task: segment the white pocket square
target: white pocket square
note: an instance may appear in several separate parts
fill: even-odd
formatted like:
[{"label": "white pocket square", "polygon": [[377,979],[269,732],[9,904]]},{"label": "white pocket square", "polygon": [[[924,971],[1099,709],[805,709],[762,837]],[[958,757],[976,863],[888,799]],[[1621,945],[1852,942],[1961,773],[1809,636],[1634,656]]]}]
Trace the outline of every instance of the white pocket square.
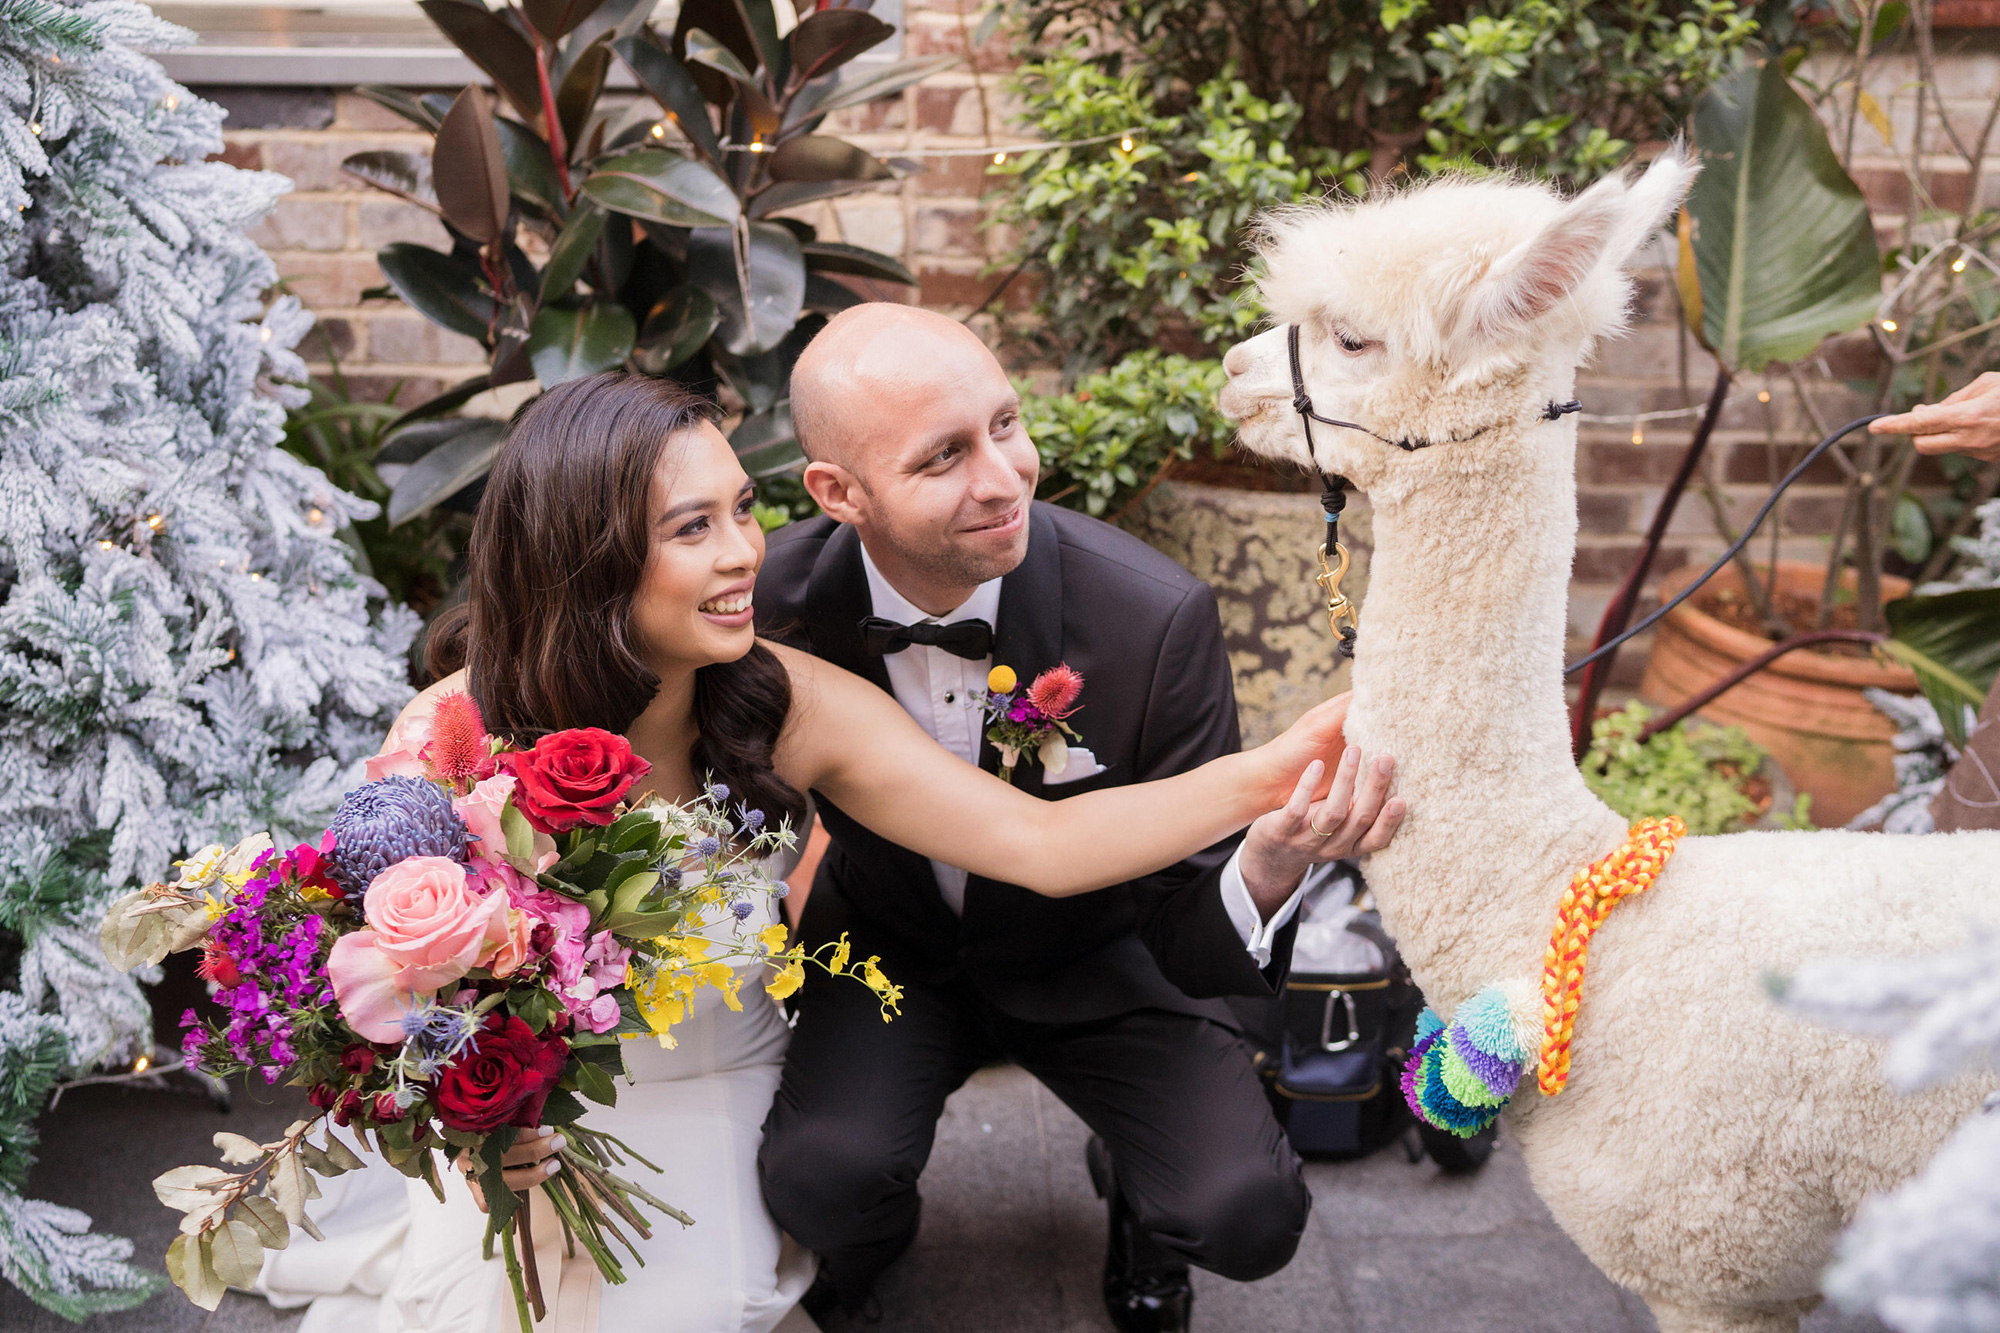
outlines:
[{"label": "white pocket square", "polygon": [[1043,772],[1043,786],[1062,785],[1095,776],[1105,771],[1105,766],[1097,762],[1089,749],[1071,744],[1067,749],[1067,761],[1060,774]]}]

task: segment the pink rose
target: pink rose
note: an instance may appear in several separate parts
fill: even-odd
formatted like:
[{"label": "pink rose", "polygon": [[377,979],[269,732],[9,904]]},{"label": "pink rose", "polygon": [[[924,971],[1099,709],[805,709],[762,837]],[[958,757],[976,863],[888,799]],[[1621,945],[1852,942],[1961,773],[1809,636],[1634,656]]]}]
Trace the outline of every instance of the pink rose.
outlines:
[{"label": "pink rose", "polygon": [[456,980],[505,943],[511,934],[506,895],[477,893],[461,864],[442,857],[417,857],[389,866],[370,883],[362,904],[369,928],[339,937],[330,952],[326,968],[343,1016],[358,1034],[371,1041],[399,1041],[403,1034],[398,1020],[417,994],[428,993]]},{"label": "pink rose", "polygon": [[498,857],[506,852],[506,839],[501,822],[502,812],[517,780],[510,774],[498,774],[476,783],[468,794],[454,798],[452,804],[480,845],[475,850],[483,856]]},{"label": "pink rose", "polygon": [[430,740],[431,722],[430,710],[426,709],[417,715],[398,721],[391,729],[379,753],[366,761],[366,779],[371,783],[392,775],[428,778],[428,769],[419,753]]}]

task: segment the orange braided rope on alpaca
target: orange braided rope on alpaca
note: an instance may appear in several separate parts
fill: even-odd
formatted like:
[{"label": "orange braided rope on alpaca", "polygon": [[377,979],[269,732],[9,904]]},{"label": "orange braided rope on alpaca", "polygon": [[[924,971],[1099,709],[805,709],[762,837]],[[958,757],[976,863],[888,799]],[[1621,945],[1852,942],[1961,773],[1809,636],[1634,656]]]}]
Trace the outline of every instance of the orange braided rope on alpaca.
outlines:
[{"label": "orange braided rope on alpaca", "polygon": [[1562,898],[1546,955],[1541,985],[1543,1000],[1543,1030],[1537,1074],[1540,1091],[1550,1097],[1563,1091],[1570,1071],[1570,1048],[1590,939],[1618,901],[1648,889],[1662,872],[1686,829],[1679,816],[1642,819],[1633,825],[1625,842],[1613,853],[1578,872]]}]

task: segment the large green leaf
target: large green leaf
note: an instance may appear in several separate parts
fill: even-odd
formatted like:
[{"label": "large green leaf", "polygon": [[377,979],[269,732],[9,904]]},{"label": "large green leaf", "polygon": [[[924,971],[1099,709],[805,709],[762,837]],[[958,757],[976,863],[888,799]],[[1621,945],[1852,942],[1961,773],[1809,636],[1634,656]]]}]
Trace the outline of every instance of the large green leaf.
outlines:
[{"label": "large green leaf", "polygon": [[484,477],[506,439],[507,422],[474,417],[456,423],[463,428],[443,438],[395,481],[387,506],[387,519],[392,527],[424,513]]},{"label": "large green leaf", "polygon": [[480,289],[478,274],[453,256],[414,243],[397,241],[377,252],[378,263],[389,284],[404,301],[437,324],[485,342],[496,311],[492,298]]},{"label": "large green leaf", "polygon": [[793,74],[802,82],[826,74],[893,35],[894,27],[859,9],[839,8],[822,10],[808,15],[788,36]]},{"label": "large green leaf", "polygon": [[1883,608],[1892,639],[1884,647],[1917,674],[1921,688],[1936,710],[1948,736],[1961,748],[1966,742],[1966,708],[1976,714],[2000,671],[2000,587],[1896,599]]},{"label": "large green leaf", "polygon": [[815,272],[840,273],[915,286],[918,281],[907,267],[893,257],[860,247],[836,242],[815,241],[804,242],[802,249],[808,267]]},{"label": "large green leaf", "polygon": [[543,307],[534,319],[528,343],[528,353],[538,379],[545,388],[619,365],[632,350],[636,326],[630,311],[618,304],[598,303],[578,309]]},{"label": "large green leaf", "polygon": [[667,374],[697,353],[713,334],[721,319],[720,310],[712,297],[700,287],[686,283],[664,297],[648,315],[640,334],[633,357],[636,367],[644,373],[657,376]]},{"label": "large green leaf", "polygon": [[548,260],[542,271],[539,292],[539,300],[545,304],[563,297],[582,273],[604,229],[607,215],[586,200],[572,215],[551,246]]},{"label": "large green leaf", "polygon": [[706,166],[666,149],[638,149],[605,162],[581,184],[581,191],[606,210],[671,225],[698,227],[723,226],[738,217],[738,199],[728,184]]},{"label": "large green leaf", "polygon": [[577,27],[596,10],[603,0],[521,0],[522,9],[530,24],[551,45]]},{"label": "large green leaf", "polygon": [[[647,21],[659,0],[606,0],[577,26],[564,50],[563,60],[567,60],[602,37],[615,47],[616,41],[645,33]],[[558,70],[566,70],[566,65],[558,64]]]},{"label": "large green leaf", "polygon": [[549,218],[562,219],[567,212],[553,158],[547,144],[530,130],[510,119],[496,118],[495,125],[511,189],[516,196],[539,209]]},{"label": "large green leaf", "polygon": [[427,420],[456,409],[492,387],[490,376],[482,372],[442,392],[435,397],[406,411],[383,428],[385,438],[416,422]]},{"label": "large green leaf", "polygon": [[439,29],[477,66],[487,74],[526,120],[534,120],[540,113],[539,77],[533,49],[527,38],[504,19],[501,11],[490,10],[478,0],[418,0],[420,7]]},{"label": "large green leaf", "polygon": [[751,202],[750,217],[758,218],[802,204],[874,188],[872,181],[847,179],[826,181],[788,181],[771,184],[757,193]]},{"label": "large green leaf", "polygon": [[685,49],[688,60],[723,74],[740,85],[754,85],[756,81],[752,72],[738,56],[723,43],[702,29],[694,27],[685,34]]},{"label": "large green leaf", "polygon": [[582,136],[602,92],[611,57],[608,46],[595,43],[575,58],[558,87],[556,98],[558,116],[573,161],[579,159]]},{"label": "large green leaf", "polygon": [[705,65],[692,62],[687,49],[688,34],[696,29],[718,40],[736,56],[739,64],[748,69],[761,64],[761,57],[735,0],[682,0],[678,7],[673,36],[672,52],[684,63],[705,97],[717,105],[727,104],[733,94],[734,80]]},{"label": "large green leaf", "polygon": [[961,63],[958,56],[932,56],[902,61],[856,78],[845,79],[811,108],[811,113],[821,115],[895,94],[925,78]]},{"label": "large green leaf", "polygon": [[832,314],[865,302],[866,298],[843,284],[816,272],[808,271],[803,300],[804,310]]},{"label": "large green leaf", "polygon": [[1779,61],[1741,68],[1708,89],[1694,109],[1694,141],[1703,166],[1687,200],[1692,254],[1700,289],[1699,335],[1731,373],[1758,372],[1772,360],[1791,361],[1805,356],[1827,336],[1857,329],[1869,321],[1879,300],[1881,264],[1870,216],[1860,189],[1842,168],[1815,113],[1791,87]]},{"label": "large green leaf", "polygon": [[653,96],[693,145],[713,163],[722,162],[722,152],[709,115],[707,102],[687,69],[666,50],[644,37],[629,37],[613,42],[613,49],[632,71],[639,84]]},{"label": "large green leaf", "polygon": [[875,181],[894,179],[894,173],[887,164],[859,147],[832,136],[809,134],[796,136],[783,142],[770,157],[768,168],[770,178],[775,181],[821,181],[844,180]]},{"label": "large green leaf", "polygon": [[375,187],[436,212],[440,208],[433,184],[430,157],[420,154],[386,150],[378,150],[354,154],[342,160],[342,170]]},{"label": "large green leaf", "polygon": [[358,94],[411,121],[427,131],[435,133],[442,117],[431,112],[419,97],[402,89],[379,85],[360,85],[355,90]]},{"label": "large green leaf", "polygon": [[716,337],[732,355],[749,356],[774,348],[791,332],[803,308],[805,269],[799,241],[789,229],[770,223],[749,223],[740,239],[733,228],[693,228],[688,237],[688,269],[690,277],[714,297],[723,317]]},{"label": "large green leaf", "polygon": [[504,233],[511,208],[511,188],[489,97],[476,85],[468,85],[456,98],[437,131],[433,156],[433,181],[441,212],[447,221],[461,233],[484,246]]},{"label": "large green leaf", "polygon": [[755,478],[767,477],[796,467],[806,460],[798,445],[787,402],[781,401],[768,411],[746,415],[730,436],[730,443],[745,471]]}]

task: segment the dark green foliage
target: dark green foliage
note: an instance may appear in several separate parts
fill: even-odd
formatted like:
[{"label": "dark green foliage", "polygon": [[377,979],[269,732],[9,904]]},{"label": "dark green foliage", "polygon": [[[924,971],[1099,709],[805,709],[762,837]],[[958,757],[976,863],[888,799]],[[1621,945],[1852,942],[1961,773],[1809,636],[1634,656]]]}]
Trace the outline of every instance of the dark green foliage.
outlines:
[{"label": "dark green foliage", "polygon": [[[781,40],[772,0],[686,0],[670,35],[647,24],[655,0],[527,0],[492,10],[469,0],[421,0],[426,14],[494,82],[508,115],[475,86],[453,98],[369,87],[360,91],[436,136],[432,156],[362,153],[345,164],[356,177],[438,212],[454,243],[449,253],[400,242],[379,255],[389,290],[436,323],[482,342],[489,369],[436,402],[368,426],[404,466],[386,499],[388,529],[473,501],[501,437],[477,419],[438,419],[484,390],[534,378],[546,386],[618,366],[675,379],[743,411],[732,440],[753,476],[771,478],[801,465],[785,401],[791,363],[827,314],[859,299],[831,274],[914,282],[895,258],[820,240],[808,224],[770,216],[791,204],[861,191],[912,169],[818,132],[827,111],[896,93],[952,60],[909,60],[844,81],[839,67],[893,34],[893,28],[858,8],[812,12]],[[598,104],[613,60],[624,63],[649,97],[630,107]],[[539,270],[522,244],[533,238],[548,256]],[[437,552],[423,544],[418,553],[428,579]]]},{"label": "dark green foliage", "polygon": [[1073,140],[1135,130],[1132,152],[1104,143],[1029,156],[1011,167],[1024,187],[999,207],[1022,240],[1016,256],[1042,275],[1041,336],[1073,375],[1157,340],[1220,351],[1257,317],[1238,289],[1247,261],[1242,224],[1261,206],[1337,190],[1360,193],[1373,175],[1500,166],[1581,183],[1619,164],[1637,142],[1667,138],[1757,29],[1750,7],[1723,0],[1517,0],[1489,5],[1458,0],[1332,0],[1308,5],[1285,0],[1012,0],[1034,57],[1019,70],[1016,90],[1039,137]]},{"label": "dark green foliage", "polygon": [[1132,354],[1111,369],[1083,376],[1072,393],[1043,396],[1023,391],[1023,422],[1039,450],[1043,469],[1037,496],[1100,517],[1113,517],[1156,480],[1171,461],[1222,455],[1233,435],[1233,426],[1220,415],[1214,403],[1225,379],[1220,363],[1149,350]]},{"label": "dark green foliage", "polygon": [[[325,473],[335,487],[386,507],[376,518],[353,524],[342,536],[357,552],[357,567],[384,584],[393,599],[427,616],[441,604],[451,586],[454,565],[470,532],[469,514],[453,508],[435,508],[414,521],[391,523],[387,510],[392,485],[379,468],[398,478],[409,463],[406,452],[421,458],[430,446],[423,438],[424,423],[410,427],[390,445],[386,428],[402,414],[393,391],[385,403],[361,401],[350,396],[345,378],[336,362],[328,381],[310,381],[311,401],[288,412],[283,446],[291,453]],[[407,447],[422,444],[422,452]]]}]

